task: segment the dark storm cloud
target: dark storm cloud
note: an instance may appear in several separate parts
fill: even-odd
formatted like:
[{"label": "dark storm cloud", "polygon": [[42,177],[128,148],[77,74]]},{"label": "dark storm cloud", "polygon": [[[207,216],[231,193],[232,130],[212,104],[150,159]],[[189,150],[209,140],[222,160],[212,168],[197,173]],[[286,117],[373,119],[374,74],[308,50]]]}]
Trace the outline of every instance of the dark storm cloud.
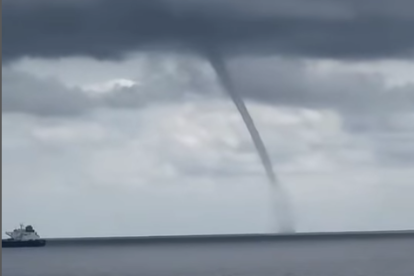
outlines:
[{"label": "dark storm cloud", "polygon": [[202,47],[214,46],[226,54],[242,52],[250,54],[265,53],[277,53],[304,56],[348,58],[371,58],[388,56],[401,57],[412,53],[414,42],[414,1],[400,0],[259,0],[252,1],[240,0],[92,0],[58,0],[4,0],[2,17],[3,25],[3,60],[8,61],[24,56],[55,57],[78,55],[86,55],[98,58],[119,58],[130,51],[159,49],[174,50],[192,50]]}]

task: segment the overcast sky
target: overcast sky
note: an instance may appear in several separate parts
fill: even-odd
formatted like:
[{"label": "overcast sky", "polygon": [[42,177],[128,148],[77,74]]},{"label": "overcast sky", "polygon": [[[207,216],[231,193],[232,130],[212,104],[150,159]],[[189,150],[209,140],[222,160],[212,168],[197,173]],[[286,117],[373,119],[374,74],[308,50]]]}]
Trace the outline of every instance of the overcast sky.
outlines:
[{"label": "overcast sky", "polygon": [[213,47],[223,55],[238,92],[242,95],[268,149],[276,172],[292,201],[298,231],[335,231],[413,229],[414,159],[414,41],[414,3],[407,0],[256,0],[254,5],[248,0],[89,0],[3,0],[2,91],[3,230],[12,229],[20,223],[33,224],[38,233],[46,237],[227,233],[268,232],[273,221],[265,174],[245,126],[210,65],[199,53]]}]

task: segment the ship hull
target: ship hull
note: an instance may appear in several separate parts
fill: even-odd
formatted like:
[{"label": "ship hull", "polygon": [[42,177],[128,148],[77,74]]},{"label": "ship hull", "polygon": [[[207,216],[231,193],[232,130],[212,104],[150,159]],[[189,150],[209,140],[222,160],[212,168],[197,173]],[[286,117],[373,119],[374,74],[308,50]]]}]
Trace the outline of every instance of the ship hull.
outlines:
[{"label": "ship hull", "polygon": [[46,240],[42,239],[40,239],[38,240],[19,241],[11,240],[2,240],[2,248],[13,248],[32,247],[42,247],[46,245]]}]

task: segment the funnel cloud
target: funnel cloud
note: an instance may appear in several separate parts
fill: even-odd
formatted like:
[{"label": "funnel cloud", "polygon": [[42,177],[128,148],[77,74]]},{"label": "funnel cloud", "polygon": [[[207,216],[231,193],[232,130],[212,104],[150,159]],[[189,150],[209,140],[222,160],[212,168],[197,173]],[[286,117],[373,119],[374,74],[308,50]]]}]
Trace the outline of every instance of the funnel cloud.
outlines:
[{"label": "funnel cloud", "polygon": [[204,52],[204,54],[214,69],[221,83],[230,96],[237,108],[250,134],[265,170],[267,177],[272,189],[271,194],[273,198],[272,202],[275,204],[275,210],[280,231],[289,233],[295,231],[293,220],[287,196],[278,182],[275,173],[274,174],[272,163],[266,148],[256,127],[247,109],[243,100],[237,92],[230,77],[224,61],[221,55],[213,49],[209,49]]}]

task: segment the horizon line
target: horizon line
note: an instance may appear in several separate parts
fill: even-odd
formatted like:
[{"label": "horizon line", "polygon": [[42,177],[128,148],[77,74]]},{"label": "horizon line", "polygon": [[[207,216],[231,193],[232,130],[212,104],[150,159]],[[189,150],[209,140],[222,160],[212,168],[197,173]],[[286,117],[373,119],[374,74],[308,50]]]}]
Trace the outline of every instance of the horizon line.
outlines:
[{"label": "horizon line", "polygon": [[43,238],[48,242],[55,244],[75,244],[79,243],[83,244],[96,243],[102,244],[111,243],[182,243],[190,242],[191,243],[204,242],[247,242],[270,241],[309,240],[326,240],[349,239],[392,238],[401,238],[414,237],[414,229],[412,230],[390,230],[368,231],[353,231],[331,232],[309,232],[287,233],[257,233],[235,234],[205,234],[183,235],[158,235],[136,236],[119,236],[91,237]]}]

